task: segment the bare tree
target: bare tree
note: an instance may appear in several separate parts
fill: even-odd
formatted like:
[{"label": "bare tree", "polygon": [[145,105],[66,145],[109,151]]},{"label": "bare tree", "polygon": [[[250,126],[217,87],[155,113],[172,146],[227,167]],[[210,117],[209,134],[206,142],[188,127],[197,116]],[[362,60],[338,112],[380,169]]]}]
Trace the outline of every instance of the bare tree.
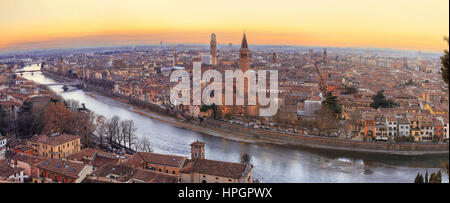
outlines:
[{"label": "bare tree", "polygon": [[351,126],[353,130],[353,136],[357,136],[361,130],[363,125],[362,126],[363,113],[361,110],[357,109],[350,113],[349,118],[348,120],[351,125]]},{"label": "bare tree", "polygon": [[348,120],[346,120],[342,123],[342,127],[341,129],[343,130],[345,137],[346,138],[350,137],[352,133],[352,125],[351,121],[347,119]]},{"label": "bare tree", "polygon": [[70,109],[72,111],[77,111],[80,107],[80,105],[78,101],[77,100],[69,99],[64,101],[66,102],[65,103],[68,109]]},{"label": "bare tree", "polygon": [[124,141],[124,145],[125,147],[127,143],[128,144],[128,148],[131,149],[131,147],[134,143],[136,139],[136,135],[135,134],[137,130],[137,129],[134,124],[134,121],[132,120],[125,120],[120,123],[121,133],[123,137]]},{"label": "bare tree", "polygon": [[75,121],[76,123],[74,131],[77,134],[81,136],[82,142],[85,146],[89,146],[91,143],[91,136],[96,130],[97,126],[95,122],[96,116],[94,113],[90,112],[76,112],[75,115]]},{"label": "bare tree", "polygon": [[118,138],[120,135],[120,129],[119,122],[120,124],[120,119],[118,116],[114,116],[114,117],[107,121],[105,126],[106,132],[106,136],[108,139],[110,144],[113,145],[113,142],[117,142]]},{"label": "bare tree", "polygon": [[95,133],[99,139],[99,143],[102,147],[103,143],[103,138],[106,137],[107,137],[107,122],[105,118],[106,117],[99,115],[101,116],[97,116],[96,121],[97,129],[96,127]]},{"label": "bare tree", "polygon": [[150,141],[149,140],[146,136],[142,136],[144,137],[141,137],[138,141],[136,145],[136,151],[143,152],[153,152],[153,151],[150,145],[151,145]]}]

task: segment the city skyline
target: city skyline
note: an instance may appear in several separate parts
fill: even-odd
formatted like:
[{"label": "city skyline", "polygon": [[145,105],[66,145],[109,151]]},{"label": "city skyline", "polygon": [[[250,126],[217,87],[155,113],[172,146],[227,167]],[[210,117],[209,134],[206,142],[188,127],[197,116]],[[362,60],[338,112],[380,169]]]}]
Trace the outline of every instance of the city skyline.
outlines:
[{"label": "city skyline", "polygon": [[443,36],[448,36],[449,25],[448,16],[448,1],[396,1],[362,2],[349,0],[336,2],[325,0],[317,2],[302,1],[262,2],[257,4],[253,1],[238,2],[184,1],[136,1],[124,3],[117,1],[69,1],[61,2],[49,0],[36,2],[23,0],[19,1],[5,0],[0,8],[0,27],[9,28],[0,30],[0,52],[28,50],[35,49],[72,48],[100,46],[137,45],[159,44],[161,40],[165,43],[208,44],[211,32],[217,34],[217,44],[239,44],[243,30],[247,32],[253,45],[278,45],[381,48],[407,50],[421,50],[425,52],[441,52],[447,46],[443,41]]}]

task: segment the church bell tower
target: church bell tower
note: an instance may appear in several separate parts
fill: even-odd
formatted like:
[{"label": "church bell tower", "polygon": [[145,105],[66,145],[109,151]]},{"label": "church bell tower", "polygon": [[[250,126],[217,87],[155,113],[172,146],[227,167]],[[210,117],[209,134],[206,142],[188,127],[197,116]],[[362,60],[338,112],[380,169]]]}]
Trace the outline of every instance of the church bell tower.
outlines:
[{"label": "church bell tower", "polygon": [[241,45],[241,47],[239,50],[239,69],[244,72],[250,69],[250,50],[248,49],[248,45],[245,32],[244,33]]}]

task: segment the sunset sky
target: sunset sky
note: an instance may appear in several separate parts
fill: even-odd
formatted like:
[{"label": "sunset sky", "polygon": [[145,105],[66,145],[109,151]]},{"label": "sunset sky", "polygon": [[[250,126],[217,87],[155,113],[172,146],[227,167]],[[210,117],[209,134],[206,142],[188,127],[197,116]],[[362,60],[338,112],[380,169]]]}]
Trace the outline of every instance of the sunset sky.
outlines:
[{"label": "sunset sky", "polygon": [[449,0],[241,0],[67,0],[0,0],[0,51],[11,51],[44,48],[62,48],[95,46],[159,44],[160,40],[167,43],[209,43],[210,33],[216,32],[218,43],[225,44],[230,42],[234,44],[240,43],[243,31],[246,31],[249,44],[318,46],[341,47],[376,47],[441,52],[448,45],[443,40],[443,36],[449,36]]}]

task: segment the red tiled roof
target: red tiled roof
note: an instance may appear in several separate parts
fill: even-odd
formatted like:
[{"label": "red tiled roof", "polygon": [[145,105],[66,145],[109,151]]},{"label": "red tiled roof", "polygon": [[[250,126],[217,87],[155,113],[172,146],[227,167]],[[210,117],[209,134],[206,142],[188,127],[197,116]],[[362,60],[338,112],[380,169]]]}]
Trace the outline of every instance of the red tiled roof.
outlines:
[{"label": "red tiled roof", "polygon": [[8,178],[13,175],[18,173],[23,170],[20,168],[14,168],[10,166],[6,160],[0,160],[0,177],[7,178]]},{"label": "red tiled roof", "polygon": [[81,138],[78,136],[66,134],[61,134],[63,135],[53,136],[42,135],[40,136],[33,136],[29,141],[31,142],[56,146],[72,141],[79,139]]},{"label": "red tiled roof", "polygon": [[161,173],[154,171],[147,170],[141,169],[135,169],[135,170],[134,174],[132,178],[134,179],[141,180],[148,183],[176,183],[179,181],[178,180],[177,176],[168,174]]},{"label": "red tiled roof", "polygon": [[135,164],[139,164],[139,160],[144,161],[144,162],[154,164],[168,166],[181,168],[181,167],[186,159],[185,157],[170,155],[159,154],[146,152],[137,152],[131,159],[131,163]]},{"label": "red tiled roof", "polygon": [[74,178],[79,178],[78,174],[82,171],[85,166],[85,164],[78,162],[70,161],[66,161],[58,159],[50,159],[42,161],[35,167],[46,170],[63,175]]},{"label": "red tiled roof", "polygon": [[19,153],[21,154],[17,154],[12,157],[12,160],[19,161],[29,164],[30,166],[33,165],[40,163],[40,162],[45,160],[45,158],[40,157],[27,154]]},{"label": "red tiled roof", "polygon": [[231,178],[239,178],[245,175],[253,166],[249,164],[236,163],[219,161],[206,159],[196,159],[192,160],[188,160],[183,168],[181,172],[184,173],[192,173],[192,172],[205,174]]},{"label": "red tiled roof", "polygon": [[98,149],[92,148],[85,148],[78,152],[72,154],[67,157],[68,159],[73,160],[80,161],[84,158],[82,157],[87,157],[91,158],[93,157],[95,153],[107,153]]}]

